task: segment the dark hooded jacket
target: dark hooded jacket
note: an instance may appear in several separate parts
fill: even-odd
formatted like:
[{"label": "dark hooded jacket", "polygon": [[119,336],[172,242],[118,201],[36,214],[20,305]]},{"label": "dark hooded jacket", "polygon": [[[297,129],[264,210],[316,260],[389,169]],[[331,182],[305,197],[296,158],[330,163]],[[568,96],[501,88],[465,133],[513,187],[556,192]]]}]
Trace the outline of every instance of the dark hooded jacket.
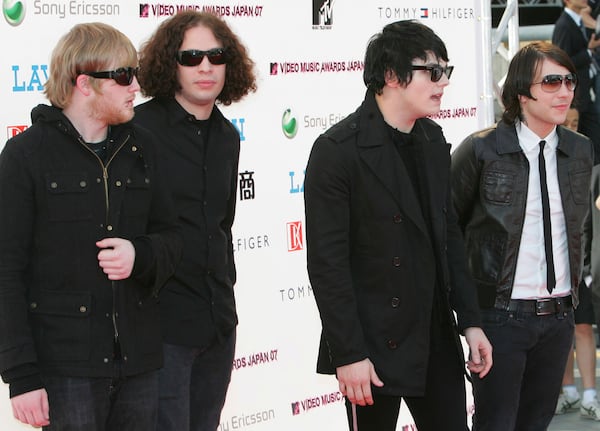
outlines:
[{"label": "dark hooded jacket", "polygon": [[[32,127],[7,142],[0,156],[0,316],[0,372],[4,381],[10,383],[11,396],[41,388],[40,372],[67,376],[106,377],[113,375],[115,338],[121,350],[123,376],[132,375],[159,368],[162,363],[162,356],[157,295],[160,288],[173,273],[181,251],[181,239],[171,201],[159,177],[154,141],[148,131],[129,123],[110,127],[105,161],[90,149],[59,108],[40,105],[32,110]],[[110,281],[99,266],[97,241],[109,237],[125,238],[133,243],[136,253],[132,275],[124,280]]]}]

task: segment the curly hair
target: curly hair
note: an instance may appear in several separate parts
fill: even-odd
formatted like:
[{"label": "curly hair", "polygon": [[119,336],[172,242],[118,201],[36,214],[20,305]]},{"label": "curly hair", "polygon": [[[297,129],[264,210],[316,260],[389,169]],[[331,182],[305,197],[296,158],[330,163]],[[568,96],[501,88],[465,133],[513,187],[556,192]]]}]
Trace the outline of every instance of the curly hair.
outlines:
[{"label": "curly hair", "polygon": [[177,75],[176,54],[183,42],[184,37],[187,30],[198,26],[204,26],[211,30],[216,38],[226,50],[227,56],[225,83],[223,89],[216,99],[224,105],[228,105],[241,99],[250,92],[256,91],[256,78],[254,70],[254,62],[249,58],[246,47],[241,43],[239,39],[222,19],[212,13],[187,10],[178,13],[161,24],[150,38],[141,47],[139,60],[140,68],[138,76],[142,94],[148,97],[173,97],[181,88]]}]

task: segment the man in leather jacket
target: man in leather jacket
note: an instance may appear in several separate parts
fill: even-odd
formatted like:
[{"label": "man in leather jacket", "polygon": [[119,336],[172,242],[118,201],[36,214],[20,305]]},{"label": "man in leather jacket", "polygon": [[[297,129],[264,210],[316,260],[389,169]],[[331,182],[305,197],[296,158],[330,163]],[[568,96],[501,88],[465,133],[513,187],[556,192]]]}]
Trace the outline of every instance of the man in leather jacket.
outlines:
[{"label": "man in leather jacket", "polygon": [[48,430],[98,431],[109,430],[146,431],[154,428],[158,410],[158,370],[163,363],[157,292],[174,271],[180,253],[181,239],[172,203],[160,177],[156,148],[151,133],[132,124],[134,98],[139,88],[136,78],[138,52],[126,36],[104,23],[77,24],[61,39],[53,52],[45,93],[53,106],[40,105],[32,110],[32,126],[7,142],[0,156],[0,349],[0,373],[9,386],[14,416],[21,422]]},{"label": "man in leather jacket", "polygon": [[[587,201],[592,163],[592,148],[589,139],[561,126],[573,99],[577,78],[573,64],[566,53],[556,46],[543,42],[536,42],[521,49],[511,62],[502,94],[505,109],[501,121],[493,127],[472,134],[463,141],[452,155],[452,181],[453,199],[466,243],[469,267],[477,286],[484,329],[494,348],[494,366],[485,379],[473,379],[475,405],[474,430],[514,430],[545,429],[552,419],[560,389],[563,372],[572,341],[574,325],[573,308],[576,304],[581,268],[581,228],[588,206]],[[548,205],[543,191],[547,187]]]}]

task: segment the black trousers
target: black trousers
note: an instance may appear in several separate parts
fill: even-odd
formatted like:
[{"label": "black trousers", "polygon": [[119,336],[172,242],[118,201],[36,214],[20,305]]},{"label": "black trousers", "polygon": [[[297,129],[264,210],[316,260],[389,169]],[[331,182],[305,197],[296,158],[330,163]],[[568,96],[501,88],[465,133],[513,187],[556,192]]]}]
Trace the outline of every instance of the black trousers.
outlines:
[{"label": "black trousers", "polygon": [[374,395],[374,404],[370,406],[362,406],[356,405],[358,430],[353,430],[353,422],[351,405],[346,399],[346,407],[350,431],[396,431],[397,421],[402,398],[409,409],[419,431],[438,431],[442,430],[467,431],[465,379],[464,367],[458,359],[459,355],[456,344],[453,340],[453,336],[449,333],[449,338],[430,351],[425,394],[423,397],[407,397],[380,395]]}]

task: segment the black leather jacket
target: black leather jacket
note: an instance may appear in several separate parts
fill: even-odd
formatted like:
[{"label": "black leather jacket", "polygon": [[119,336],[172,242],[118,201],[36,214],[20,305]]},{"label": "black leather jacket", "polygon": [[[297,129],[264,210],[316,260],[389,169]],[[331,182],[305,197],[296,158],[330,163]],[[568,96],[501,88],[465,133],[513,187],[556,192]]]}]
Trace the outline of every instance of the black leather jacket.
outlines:
[{"label": "black leather jacket", "polygon": [[[525,214],[529,168],[529,164],[519,144],[515,127],[501,122],[495,126],[475,133],[466,138],[452,155],[452,184],[453,198],[461,228],[465,236],[469,266],[478,288],[479,302],[482,308],[507,308],[512,291]],[[581,272],[581,237],[582,223],[588,208],[588,196],[592,164],[592,147],[588,138],[560,126],[556,129],[560,140],[557,149],[558,179],[567,232],[572,292],[575,304]]]}]

